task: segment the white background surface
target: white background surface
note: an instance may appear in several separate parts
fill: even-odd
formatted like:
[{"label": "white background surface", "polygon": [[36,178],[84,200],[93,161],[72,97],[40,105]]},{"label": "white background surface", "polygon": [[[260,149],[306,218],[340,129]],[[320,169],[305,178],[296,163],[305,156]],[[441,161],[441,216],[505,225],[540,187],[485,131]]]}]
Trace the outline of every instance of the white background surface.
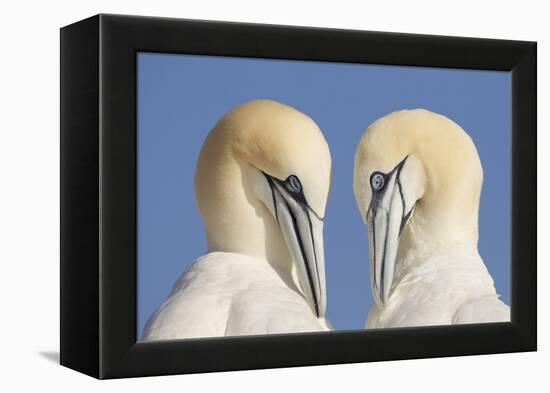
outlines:
[{"label": "white background surface", "polygon": [[[549,41],[548,16],[544,1],[496,2],[466,1],[363,1],[355,3],[342,0],[326,2],[273,1],[269,2],[237,0],[225,1],[132,1],[96,0],[87,2],[65,1],[6,2],[1,6],[0,115],[0,312],[0,390],[4,392],[33,391],[147,391],[259,391],[263,392],[302,391],[312,392],[327,391],[396,392],[400,390],[431,392],[496,391],[547,391],[550,356],[546,331],[549,312],[542,312],[550,293],[542,287],[549,278],[543,264],[548,254],[548,238],[544,245],[545,223],[550,222],[544,199],[548,200],[548,158],[544,159],[542,153],[550,148],[543,133],[546,107],[543,95],[548,92],[548,80],[543,73],[549,59],[545,46]],[[539,353],[534,353],[392,362],[133,379],[100,382],[57,365],[59,315],[59,27],[101,12],[345,28],[514,39],[539,41],[539,189],[538,193],[539,229]]]}]

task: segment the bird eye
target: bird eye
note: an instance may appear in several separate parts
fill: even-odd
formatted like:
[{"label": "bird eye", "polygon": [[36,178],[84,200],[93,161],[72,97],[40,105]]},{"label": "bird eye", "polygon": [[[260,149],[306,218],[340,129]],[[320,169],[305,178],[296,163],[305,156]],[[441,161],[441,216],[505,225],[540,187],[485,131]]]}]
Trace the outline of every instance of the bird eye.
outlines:
[{"label": "bird eye", "polygon": [[289,191],[295,193],[299,193],[302,189],[301,183],[297,177],[293,175],[292,175],[290,176],[289,176],[286,182],[286,186]]},{"label": "bird eye", "polygon": [[371,185],[374,191],[379,191],[384,187],[385,183],[385,176],[381,173],[379,172],[375,172],[371,177]]}]

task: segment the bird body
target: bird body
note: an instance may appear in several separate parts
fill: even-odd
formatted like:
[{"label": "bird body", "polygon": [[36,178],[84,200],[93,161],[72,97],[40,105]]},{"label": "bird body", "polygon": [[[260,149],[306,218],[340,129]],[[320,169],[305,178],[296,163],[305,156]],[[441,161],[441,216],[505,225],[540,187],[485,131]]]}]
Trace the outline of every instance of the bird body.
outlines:
[{"label": "bird body", "polygon": [[211,252],[199,258],[190,267],[176,282],[169,297],[151,318],[144,330],[144,340],[159,340],[177,337],[193,338],[223,336],[302,332],[329,330],[325,320],[314,316],[299,289],[290,281],[284,279],[266,260],[235,253]]},{"label": "bird body", "polygon": [[394,289],[387,305],[380,307],[376,302],[370,308],[366,324],[366,329],[411,326],[421,326],[510,321],[510,308],[500,300],[495,290],[492,279],[479,255],[474,251],[457,250],[451,254],[448,251],[445,255],[419,256],[417,261],[411,261],[414,268],[396,272]]}]

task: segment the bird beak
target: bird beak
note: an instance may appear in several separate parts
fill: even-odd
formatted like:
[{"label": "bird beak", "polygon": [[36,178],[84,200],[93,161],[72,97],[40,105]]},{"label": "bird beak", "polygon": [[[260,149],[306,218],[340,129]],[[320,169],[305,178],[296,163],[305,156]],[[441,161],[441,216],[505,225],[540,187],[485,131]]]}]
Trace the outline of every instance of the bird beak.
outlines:
[{"label": "bird beak", "polygon": [[388,175],[387,183],[382,193],[373,195],[366,219],[369,229],[368,233],[369,243],[371,287],[376,303],[385,304],[390,296],[392,287],[397,252],[400,234],[408,219],[412,209],[405,215],[405,205],[403,192],[399,177],[406,159],[395,167]]},{"label": "bird beak", "polygon": [[298,277],[304,295],[314,314],[320,318],[324,317],[326,306],[326,295],[323,229],[323,218],[317,216],[315,212],[302,201],[298,201],[289,194],[278,179],[268,177],[268,181],[271,187],[275,214],[287,245],[294,260],[297,269]]}]

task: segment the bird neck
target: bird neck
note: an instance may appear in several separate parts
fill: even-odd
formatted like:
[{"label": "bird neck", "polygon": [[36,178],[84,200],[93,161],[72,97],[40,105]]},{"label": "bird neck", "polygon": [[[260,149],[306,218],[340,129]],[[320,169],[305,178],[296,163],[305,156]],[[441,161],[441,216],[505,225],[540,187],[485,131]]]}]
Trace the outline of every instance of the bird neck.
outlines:
[{"label": "bird neck", "polygon": [[252,168],[248,165],[226,158],[223,167],[223,171],[213,171],[207,176],[202,177],[200,188],[207,191],[201,193],[202,197],[198,202],[205,225],[209,252],[230,252],[255,257],[255,260],[264,261],[272,267],[288,284],[295,282],[292,259],[278,223],[266,206],[256,196],[252,188],[251,173]]},{"label": "bird neck", "polygon": [[[426,260],[434,256],[469,255],[477,255],[478,231],[478,214],[477,206],[473,209],[464,209],[461,202],[451,205],[436,204],[428,200],[423,200],[418,202],[411,219],[405,227],[400,237],[396,261],[397,266],[401,265],[400,270],[408,269],[407,265],[418,266],[419,261]],[[467,210],[471,213],[463,213]]]}]

